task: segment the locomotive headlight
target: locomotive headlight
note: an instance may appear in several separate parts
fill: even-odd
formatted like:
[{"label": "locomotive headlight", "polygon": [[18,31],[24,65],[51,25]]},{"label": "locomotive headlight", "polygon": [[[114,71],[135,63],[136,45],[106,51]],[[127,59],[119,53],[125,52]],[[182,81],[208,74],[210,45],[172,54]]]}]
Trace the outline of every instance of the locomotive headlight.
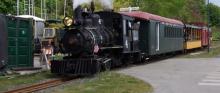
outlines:
[{"label": "locomotive headlight", "polygon": [[69,17],[65,17],[63,21],[65,26],[71,26],[73,23],[73,19]]}]

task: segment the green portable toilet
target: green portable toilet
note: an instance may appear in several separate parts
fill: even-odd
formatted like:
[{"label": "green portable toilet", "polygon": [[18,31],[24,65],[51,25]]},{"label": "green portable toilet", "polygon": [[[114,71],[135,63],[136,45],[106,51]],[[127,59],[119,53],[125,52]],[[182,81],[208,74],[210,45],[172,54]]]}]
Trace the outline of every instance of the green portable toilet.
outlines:
[{"label": "green portable toilet", "polygon": [[21,18],[11,16],[7,16],[6,18],[7,22],[8,34],[8,67],[11,68],[18,68],[29,67],[33,67],[33,19]]}]

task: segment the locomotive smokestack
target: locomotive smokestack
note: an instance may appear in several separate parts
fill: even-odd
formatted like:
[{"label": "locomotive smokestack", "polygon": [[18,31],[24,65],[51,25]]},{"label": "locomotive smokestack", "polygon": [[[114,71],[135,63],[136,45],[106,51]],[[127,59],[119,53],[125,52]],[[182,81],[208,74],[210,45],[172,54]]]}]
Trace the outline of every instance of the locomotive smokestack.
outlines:
[{"label": "locomotive smokestack", "polygon": [[95,11],[95,5],[93,0],[91,2],[91,7],[90,5],[92,13]]},{"label": "locomotive smokestack", "polygon": [[83,10],[81,6],[79,6],[74,10],[74,14],[75,24],[81,24],[83,19],[82,14]]}]

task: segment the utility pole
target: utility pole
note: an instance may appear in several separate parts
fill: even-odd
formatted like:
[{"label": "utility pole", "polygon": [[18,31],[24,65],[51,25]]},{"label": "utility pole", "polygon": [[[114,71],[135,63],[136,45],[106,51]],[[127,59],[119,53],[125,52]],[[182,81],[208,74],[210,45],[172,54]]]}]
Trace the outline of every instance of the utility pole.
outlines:
[{"label": "utility pole", "polygon": [[31,2],[32,1],[28,0],[28,15],[32,14],[31,13],[30,8],[31,10],[31,5],[30,7]]},{"label": "utility pole", "polygon": [[210,27],[210,15],[209,2],[210,4],[209,0],[207,0],[207,15],[208,21],[207,19],[208,31],[208,52],[210,52],[210,42],[211,44],[210,39],[210,32],[211,34]]},{"label": "utility pole", "polygon": [[41,1],[41,18],[43,18],[43,4],[42,0]]},{"label": "utility pole", "polygon": [[66,12],[66,0],[64,2],[64,17],[67,15],[65,14]]},{"label": "utility pole", "polygon": [[19,15],[19,2],[21,1],[17,0],[17,15]]},{"label": "utility pole", "polygon": [[32,7],[31,12],[32,10],[32,14],[34,17],[34,0],[32,0],[31,3]]},{"label": "utility pole", "polygon": [[24,5],[24,15],[26,15],[26,0],[23,0],[24,2],[23,1]]},{"label": "utility pole", "polygon": [[56,20],[57,18],[57,0],[56,1]]},{"label": "utility pole", "polygon": [[47,13],[46,4],[46,0],[44,0],[43,4],[44,8],[43,6],[44,10],[44,18],[46,21],[47,17]]},{"label": "utility pole", "polygon": [[139,0],[136,0],[136,7],[140,6],[139,5]]}]

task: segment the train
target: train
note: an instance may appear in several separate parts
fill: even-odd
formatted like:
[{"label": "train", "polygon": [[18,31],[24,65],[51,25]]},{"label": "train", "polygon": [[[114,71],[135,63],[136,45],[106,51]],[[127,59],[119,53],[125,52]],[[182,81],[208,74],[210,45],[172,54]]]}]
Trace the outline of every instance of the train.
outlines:
[{"label": "train", "polygon": [[118,67],[134,63],[139,63],[143,62],[147,59],[166,54],[178,52],[186,52],[184,51],[200,48],[205,48],[209,46],[209,33],[207,25],[200,23],[194,23],[186,24],[181,21],[160,16],[140,11],[129,11],[115,12],[111,10],[105,10],[97,12],[94,12],[94,7],[91,3],[91,8],[84,9],[79,5],[74,11],[74,20],[70,17],[65,17],[63,21],[65,26],[65,33],[61,40],[62,51],[66,54],[63,58],[64,59],[54,60],[51,61],[51,72],[57,74],[85,75],[92,75],[104,70],[110,70],[111,68]]}]

